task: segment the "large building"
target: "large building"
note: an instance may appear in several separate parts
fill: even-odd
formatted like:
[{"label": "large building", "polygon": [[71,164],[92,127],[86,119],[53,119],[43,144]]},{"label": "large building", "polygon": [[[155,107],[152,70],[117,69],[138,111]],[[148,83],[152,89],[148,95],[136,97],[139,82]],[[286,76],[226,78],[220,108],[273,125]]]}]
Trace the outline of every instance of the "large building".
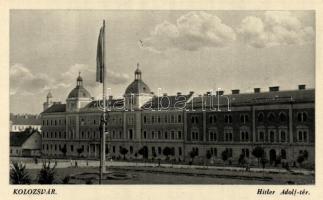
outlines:
[{"label": "large building", "polygon": [[[137,68],[134,81],[126,88],[123,99],[114,99],[111,95],[108,99],[108,121],[107,152],[109,157],[123,157],[121,149],[127,149],[126,157],[130,159],[145,157],[149,159],[165,159],[164,151],[166,147],[172,150],[171,160],[190,161],[191,152],[198,154],[194,159],[201,162],[210,159],[215,162],[221,162],[224,150],[232,163],[237,162],[242,154],[251,162],[256,162],[256,158],[252,154],[252,150],[256,147],[262,147],[269,162],[272,163],[279,158],[287,162],[294,163],[300,155],[306,155],[307,162],[314,163],[315,123],[315,89],[306,89],[305,85],[299,85],[298,89],[287,91],[280,91],[278,86],[270,87],[268,91],[260,91],[260,88],[255,88],[253,93],[242,93],[238,90],[232,90],[232,94],[226,94],[222,91],[216,91],[215,95],[211,92],[197,96],[192,92],[185,94],[178,93],[172,96],[165,94],[161,96],[156,96],[142,79],[142,72]],[[83,85],[83,78],[78,76],[76,87],[69,93],[65,104],[57,103],[45,108],[41,115],[42,121],[42,154],[49,157],[74,156],[81,156],[89,158],[99,158],[100,144],[100,127],[102,112],[102,101],[95,101]],[[145,149],[147,153],[142,153],[141,149]]]},{"label": "large building", "polygon": [[41,155],[41,135],[39,131],[31,128],[27,128],[27,129],[21,132],[10,132],[10,157],[37,157]]},{"label": "large building", "polygon": [[36,130],[40,130],[41,126],[41,122],[40,117],[39,115],[25,114],[16,114],[10,113],[10,132],[19,132],[23,131],[28,128],[32,128]]}]

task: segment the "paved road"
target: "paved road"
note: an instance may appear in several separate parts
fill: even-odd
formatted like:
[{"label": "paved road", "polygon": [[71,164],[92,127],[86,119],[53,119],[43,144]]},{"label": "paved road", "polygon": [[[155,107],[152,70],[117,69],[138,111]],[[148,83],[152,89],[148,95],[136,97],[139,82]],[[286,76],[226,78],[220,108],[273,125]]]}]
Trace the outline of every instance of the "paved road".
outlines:
[{"label": "paved road", "polygon": [[[81,160],[56,160],[57,164],[56,168],[62,168],[75,167],[76,162],[78,167],[98,167],[100,163],[97,161],[89,160],[91,161]],[[199,168],[199,169],[203,168],[223,170],[240,171],[245,171],[245,168],[240,167],[226,166],[211,166],[189,165],[177,164],[171,165],[173,164],[161,164],[162,167],[183,168]],[[110,161],[106,161],[106,163],[107,167],[112,166],[135,166],[156,167],[159,165],[156,163],[152,163],[132,162]],[[262,172],[285,173],[289,173],[288,171],[284,169],[272,168],[264,168],[266,169],[259,168],[254,168],[254,167],[249,170],[255,172]],[[27,170],[28,169],[38,169],[42,168],[42,163],[38,161],[38,165],[32,162],[25,162]],[[292,171],[296,173],[300,173],[305,175],[309,175],[314,174],[314,171],[307,170],[303,169],[292,169]],[[55,162],[56,161],[52,161],[53,166]]]}]

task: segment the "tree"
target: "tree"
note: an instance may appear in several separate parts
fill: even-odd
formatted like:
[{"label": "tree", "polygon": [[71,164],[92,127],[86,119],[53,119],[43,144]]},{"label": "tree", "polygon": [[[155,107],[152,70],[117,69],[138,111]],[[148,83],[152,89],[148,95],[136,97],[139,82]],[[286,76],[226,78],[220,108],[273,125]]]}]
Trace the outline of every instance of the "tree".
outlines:
[{"label": "tree", "polygon": [[67,150],[66,143],[64,146],[60,148],[60,150],[64,156],[65,158],[66,156]]},{"label": "tree", "polygon": [[196,149],[192,149],[189,153],[191,159],[191,163],[195,162],[194,161],[194,159],[198,154],[198,153]]},{"label": "tree", "polygon": [[240,154],[239,159],[238,161],[239,165],[244,166],[242,165],[246,164],[245,154],[244,156],[244,154]]},{"label": "tree", "polygon": [[46,160],[44,163],[43,161],[43,166],[39,173],[38,178],[38,183],[41,184],[53,184],[55,180],[56,172],[56,162],[51,168],[51,164],[50,160],[47,164]]},{"label": "tree", "polygon": [[138,154],[143,156],[144,159],[147,159],[148,157],[148,148],[145,146],[143,146],[140,150],[139,148]]},{"label": "tree", "polygon": [[128,152],[128,149],[127,149],[123,147],[121,147],[120,150],[120,154],[122,154],[125,161],[126,158],[127,157],[125,157]]},{"label": "tree", "polygon": [[212,158],[212,154],[210,150],[209,149],[206,153],[206,157],[208,161]]},{"label": "tree", "polygon": [[229,153],[228,149],[226,149],[221,153],[221,157],[224,163],[228,160],[229,156]]},{"label": "tree", "polygon": [[10,180],[12,184],[30,184],[31,182],[31,180],[24,164],[15,162],[13,162],[11,167],[10,170]]},{"label": "tree", "polygon": [[260,160],[263,156],[264,158],[265,153],[263,148],[259,146],[255,147],[252,151],[252,155],[258,159],[258,167],[260,163]]},{"label": "tree", "polygon": [[169,157],[172,153],[172,149],[168,147],[165,147],[163,150],[163,155],[166,156],[166,160],[169,160]]},{"label": "tree", "polygon": [[82,146],[82,147],[77,149],[78,156],[79,158],[84,151],[84,146]]},{"label": "tree", "polygon": [[262,157],[261,157],[260,161],[264,170],[266,163],[270,162],[267,160],[269,159],[266,159],[265,155]]}]

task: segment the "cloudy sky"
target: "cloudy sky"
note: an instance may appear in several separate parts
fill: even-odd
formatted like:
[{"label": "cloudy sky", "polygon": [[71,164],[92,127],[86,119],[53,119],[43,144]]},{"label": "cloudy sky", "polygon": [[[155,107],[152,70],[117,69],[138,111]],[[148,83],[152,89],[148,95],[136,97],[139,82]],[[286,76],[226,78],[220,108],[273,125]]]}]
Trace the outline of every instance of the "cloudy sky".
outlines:
[{"label": "cloudy sky", "polygon": [[134,78],[133,72],[138,61],[143,72],[143,79],[150,87],[152,91],[157,92],[157,88],[162,88],[162,93],[174,94],[179,91],[185,93],[192,90],[199,94],[219,87],[224,89],[226,93],[230,93],[231,89],[239,89],[243,92],[251,92],[254,87],[260,87],[265,92],[269,86],[279,85],[282,90],[296,89],[298,84],[304,84],[313,89],[315,85],[315,25],[314,12],[310,11],[104,11],[72,11],[47,10],[41,11],[15,10],[10,12],[10,111],[16,113],[38,113],[42,111],[42,105],[49,90],[51,90],[55,101],[65,102],[68,93],[75,87],[77,74],[80,70],[85,86],[96,99],[100,96],[101,86],[95,82],[96,49],[98,33],[103,19],[107,19],[108,83],[114,96],[122,96],[126,88]]}]

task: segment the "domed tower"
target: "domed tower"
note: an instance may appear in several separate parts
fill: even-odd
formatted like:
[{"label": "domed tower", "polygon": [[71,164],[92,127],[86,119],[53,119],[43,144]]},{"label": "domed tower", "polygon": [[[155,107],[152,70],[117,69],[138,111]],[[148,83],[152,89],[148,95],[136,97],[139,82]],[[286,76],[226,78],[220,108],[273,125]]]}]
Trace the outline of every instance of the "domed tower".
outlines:
[{"label": "domed tower", "polygon": [[135,76],[135,80],[127,87],[124,95],[125,99],[125,107],[129,110],[136,110],[140,109],[143,105],[153,97],[153,95],[150,89],[147,84],[142,81],[142,73],[140,69],[139,68],[139,63],[137,63],[137,69],[136,69],[134,74]]},{"label": "domed tower", "polygon": [[53,103],[52,100],[53,97],[51,91],[49,91],[46,97],[46,102],[43,103],[43,111],[44,111],[50,107],[51,107]]},{"label": "domed tower", "polygon": [[90,94],[83,86],[83,80],[81,76],[79,71],[79,75],[77,78],[77,84],[76,86],[69,94],[66,101],[66,108],[67,112],[72,112],[77,111],[81,108],[82,108],[92,101],[91,95]]}]

